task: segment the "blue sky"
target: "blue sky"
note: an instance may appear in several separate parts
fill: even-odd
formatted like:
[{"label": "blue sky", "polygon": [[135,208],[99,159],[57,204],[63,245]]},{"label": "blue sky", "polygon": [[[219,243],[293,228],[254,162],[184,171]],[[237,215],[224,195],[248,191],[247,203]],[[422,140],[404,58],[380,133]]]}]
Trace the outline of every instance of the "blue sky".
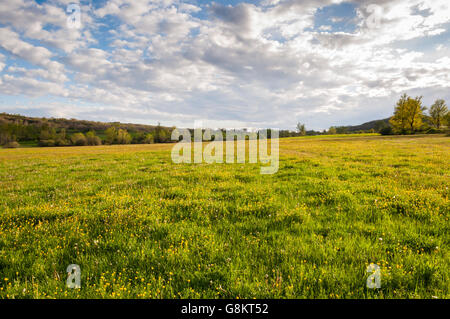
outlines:
[{"label": "blue sky", "polygon": [[[0,111],[36,116],[77,118],[82,119],[172,125],[191,128],[198,119],[212,127],[275,127],[293,129],[298,121],[313,129],[324,129],[334,125],[356,124],[390,116],[400,94],[423,95],[425,104],[429,106],[438,98],[450,99],[450,8],[447,0],[385,0],[369,1],[311,0],[217,1],[193,0],[111,1],[15,0],[0,2]],[[71,2],[80,5],[80,28],[71,28],[67,21],[70,14],[65,10]]]}]

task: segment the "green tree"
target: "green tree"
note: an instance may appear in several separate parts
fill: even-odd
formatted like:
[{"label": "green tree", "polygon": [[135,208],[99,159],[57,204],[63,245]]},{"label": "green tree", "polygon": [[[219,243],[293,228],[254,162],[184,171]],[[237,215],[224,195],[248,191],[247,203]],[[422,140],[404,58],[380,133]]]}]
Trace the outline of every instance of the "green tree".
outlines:
[{"label": "green tree", "polygon": [[306,135],[306,131],[305,124],[299,123],[297,123],[297,130],[299,134],[299,135],[304,136]]},{"label": "green tree", "polygon": [[445,120],[447,113],[448,115],[448,110],[444,100],[443,99],[439,99],[435,101],[435,102],[431,107],[429,111],[429,113],[432,119],[432,121],[435,126],[435,127],[439,129]]},{"label": "green tree", "polygon": [[159,132],[159,142],[162,143],[166,143],[170,141],[170,136],[169,132],[165,129],[161,129]]},{"label": "green tree", "polygon": [[409,97],[405,94],[403,94],[396,106],[393,117],[390,119],[390,123],[396,133],[404,134],[408,133],[413,133],[420,129],[422,125],[422,121],[423,113],[426,109],[422,104],[422,96],[414,98]]},{"label": "green tree", "polygon": [[160,137],[162,129],[160,122],[158,122],[158,123],[155,130],[154,139],[156,143],[161,143],[161,139]]},{"label": "green tree", "polygon": [[82,133],[76,133],[71,136],[71,138],[72,144],[78,146],[83,146],[87,145],[87,140],[84,134]]},{"label": "green tree", "polygon": [[132,140],[132,138],[130,134],[129,134],[127,130],[123,129],[119,129],[117,133],[117,143],[120,144],[130,144]]},{"label": "green tree", "polygon": [[408,97],[405,92],[401,97],[397,103],[396,108],[395,106],[394,114],[389,121],[393,128],[395,132],[403,134],[405,134],[407,130],[407,112],[406,107],[407,101],[409,97]]},{"label": "green tree", "polygon": [[154,137],[151,133],[147,133],[149,134],[146,134],[144,141],[144,143],[149,144],[153,144],[154,142]]},{"label": "green tree", "polygon": [[4,132],[0,133],[0,145],[4,147],[5,148],[15,148],[19,146],[19,145],[16,140],[16,136],[12,135],[8,132]]},{"label": "green tree", "polygon": [[107,144],[112,144],[116,141],[117,137],[117,131],[115,127],[113,126],[112,126],[107,129],[106,128],[105,135],[106,135],[105,142]]},{"label": "green tree", "polygon": [[332,127],[329,128],[328,133],[328,134],[332,134],[333,135],[337,133],[337,132],[336,128],[332,126]]},{"label": "green tree", "polygon": [[409,129],[411,133],[413,133],[420,129],[422,125],[423,112],[427,109],[423,106],[422,101],[422,96],[421,96],[413,99],[414,98],[409,98],[407,104],[407,110]]},{"label": "green tree", "polygon": [[97,145],[101,145],[101,139],[97,136],[96,135],[94,131],[89,131],[86,135],[87,144],[93,146]]},{"label": "green tree", "polygon": [[450,112],[447,112],[447,113],[444,118],[444,123],[448,126],[450,126]]},{"label": "green tree", "polygon": [[41,141],[45,140],[49,140],[50,138],[50,134],[48,130],[46,129],[45,129],[40,132],[39,140]]},{"label": "green tree", "polygon": [[67,139],[66,138],[66,129],[64,128],[62,128],[59,134],[59,138],[63,140]]},{"label": "green tree", "polygon": [[64,146],[69,145],[69,141],[66,138],[66,129],[64,128],[62,128],[59,134],[56,134],[55,138],[54,145],[59,146]]}]

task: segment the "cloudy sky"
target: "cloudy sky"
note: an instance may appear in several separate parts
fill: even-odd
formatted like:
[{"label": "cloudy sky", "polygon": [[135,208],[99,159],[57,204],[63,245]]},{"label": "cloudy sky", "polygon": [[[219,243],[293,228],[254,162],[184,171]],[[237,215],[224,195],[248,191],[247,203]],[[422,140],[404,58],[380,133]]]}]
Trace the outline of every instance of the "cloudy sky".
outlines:
[{"label": "cloudy sky", "polygon": [[[305,123],[308,129],[323,129],[333,125],[357,124],[390,116],[395,102],[403,92],[413,95],[423,95],[427,107],[438,97],[450,101],[450,2],[446,0],[284,0],[242,1],[168,0],[56,1],[9,0],[0,2],[0,111],[35,116],[58,117],[153,124],[159,121],[164,125],[193,127],[195,120],[201,120],[212,127],[274,127],[294,129],[297,122]],[[79,21],[77,11],[66,10],[72,2],[80,5]]]}]

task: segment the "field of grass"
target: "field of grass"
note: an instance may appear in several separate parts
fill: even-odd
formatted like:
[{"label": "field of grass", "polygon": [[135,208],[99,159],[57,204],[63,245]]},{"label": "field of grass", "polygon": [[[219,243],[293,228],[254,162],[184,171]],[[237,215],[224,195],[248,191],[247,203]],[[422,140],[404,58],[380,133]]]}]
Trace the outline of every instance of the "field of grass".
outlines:
[{"label": "field of grass", "polygon": [[[450,138],[441,136],[408,136],[404,137],[350,136],[345,137],[290,138],[280,140],[280,168],[276,175],[260,175],[260,164],[173,164],[170,157],[171,144],[0,150],[0,298],[446,298],[450,298],[449,211],[449,176]],[[81,266],[81,289],[66,289],[66,268],[70,263]],[[381,267],[381,289],[366,288],[367,268],[372,262]]]}]

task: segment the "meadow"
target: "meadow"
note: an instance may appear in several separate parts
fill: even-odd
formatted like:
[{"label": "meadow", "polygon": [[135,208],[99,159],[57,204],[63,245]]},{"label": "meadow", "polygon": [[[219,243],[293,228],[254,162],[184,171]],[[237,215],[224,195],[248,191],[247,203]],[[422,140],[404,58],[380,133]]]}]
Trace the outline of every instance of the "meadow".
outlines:
[{"label": "meadow", "polygon": [[[173,164],[170,157],[171,144],[82,147],[0,149],[0,298],[450,298],[449,211],[449,176],[450,138],[442,136],[350,136],[280,139],[280,169],[275,175],[260,175],[260,164]],[[366,288],[367,266],[372,263],[381,266],[381,289]],[[66,288],[68,264],[78,264],[81,268],[81,289]]]}]

